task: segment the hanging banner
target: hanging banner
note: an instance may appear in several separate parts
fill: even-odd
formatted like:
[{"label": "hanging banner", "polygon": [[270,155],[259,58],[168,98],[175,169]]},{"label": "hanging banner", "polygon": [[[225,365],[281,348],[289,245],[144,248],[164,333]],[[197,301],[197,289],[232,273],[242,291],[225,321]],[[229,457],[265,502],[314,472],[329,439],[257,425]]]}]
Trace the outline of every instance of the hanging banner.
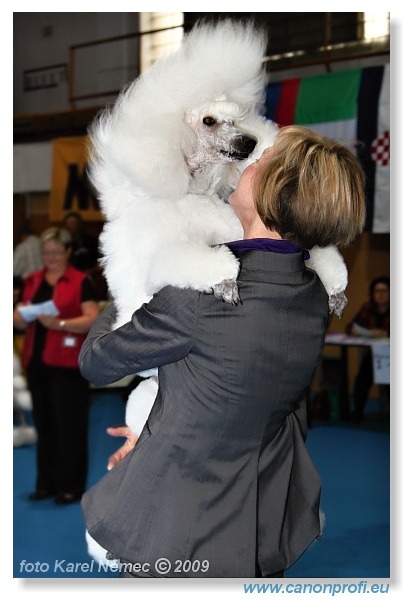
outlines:
[{"label": "hanging banner", "polygon": [[96,194],[89,181],[87,170],[88,153],[87,148],[88,137],[83,136],[56,138],[52,143],[52,171],[50,201],[50,220],[58,222],[63,220],[64,216],[70,211],[79,212],[84,220],[89,221],[104,220]]}]

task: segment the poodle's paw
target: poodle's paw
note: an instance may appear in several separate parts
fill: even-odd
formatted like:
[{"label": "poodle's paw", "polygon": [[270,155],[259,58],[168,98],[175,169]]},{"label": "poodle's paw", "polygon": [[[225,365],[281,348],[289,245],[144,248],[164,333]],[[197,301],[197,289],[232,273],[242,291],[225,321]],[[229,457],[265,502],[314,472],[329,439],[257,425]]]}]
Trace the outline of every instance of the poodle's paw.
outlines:
[{"label": "poodle's paw", "polygon": [[130,394],[126,404],[125,421],[127,425],[135,435],[140,436],[143,428],[147,420],[157,395],[159,385],[158,381],[158,377],[151,377],[140,382],[134,390]]},{"label": "poodle's paw", "polygon": [[343,311],[348,301],[344,293],[340,292],[329,296],[329,314],[335,313],[340,319],[342,317]]},{"label": "poodle's paw", "polygon": [[234,306],[238,306],[241,302],[239,295],[239,292],[236,280],[226,279],[213,286],[213,292],[215,297]]},{"label": "poodle's paw", "polygon": [[120,560],[114,555],[105,549],[92,538],[87,529],[85,533],[88,554],[101,566],[111,566],[111,564],[115,564]]}]

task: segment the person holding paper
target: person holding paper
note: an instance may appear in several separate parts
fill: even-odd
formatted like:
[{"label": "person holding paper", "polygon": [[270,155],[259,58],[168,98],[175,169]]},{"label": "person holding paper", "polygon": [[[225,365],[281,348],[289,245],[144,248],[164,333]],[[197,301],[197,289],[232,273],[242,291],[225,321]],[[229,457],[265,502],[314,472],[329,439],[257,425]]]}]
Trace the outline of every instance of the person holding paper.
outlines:
[{"label": "person holding paper", "polygon": [[36,490],[28,496],[30,500],[40,500],[54,496],[57,504],[68,504],[79,500],[85,489],[87,473],[87,441],[89,398],[88,382],[81,375],[78,366],[78,355],[87,333],[99,314],[95,289],[85,273],[80,272],[69,264],[71,237],[67,230],[52,226],[41,234],[41,246],[44,268],[29,275],[25,280],[22,301],[14,308],[14,326],[25,331],[23,349],[22,364],[25,369],[33,401],[33,416],[38,435],[37,450],[37,473]]},{"label": "person holding paper", "polygon": [[[358,312],[350,323],[346,327],[346,334],[351,335],[382,338],[381,337],[390,337],[390,279],[386,276],[376,277],[371,283],[369,290],[369,300],[363,304]],[[358,373],[355,380],[353,393],[354,409],[351,415],[351,420],[355,423],[361,423],[364,419],[364,414],[369,392],[374,380],[373,375],[372,354],[370,348],[365,348]]]}]

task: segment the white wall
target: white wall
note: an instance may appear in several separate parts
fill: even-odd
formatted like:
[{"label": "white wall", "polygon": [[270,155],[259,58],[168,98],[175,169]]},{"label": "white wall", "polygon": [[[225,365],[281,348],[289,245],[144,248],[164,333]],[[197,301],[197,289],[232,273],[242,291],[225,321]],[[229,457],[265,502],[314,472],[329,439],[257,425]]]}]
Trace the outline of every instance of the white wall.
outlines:
[{"label": "white wall", "polygon": [[[58,81],[56,87],[31,91],[23,91],[23,72],[27,69],[34,69],[62,63],[68,63],[70,46],[88,41],[121,35],[138,31],[138,13],[86,13],[14,13],[14,114],[56,112],[70,109],[67,81]],[[121,86],[137,74],[132,74],[138,59],[136,52],[136,41],[103,45],[76,53],[76,69],[75,90],[77,94],[96,92]],[[102,100],[77,102],[77,108],[101,104]]]}]

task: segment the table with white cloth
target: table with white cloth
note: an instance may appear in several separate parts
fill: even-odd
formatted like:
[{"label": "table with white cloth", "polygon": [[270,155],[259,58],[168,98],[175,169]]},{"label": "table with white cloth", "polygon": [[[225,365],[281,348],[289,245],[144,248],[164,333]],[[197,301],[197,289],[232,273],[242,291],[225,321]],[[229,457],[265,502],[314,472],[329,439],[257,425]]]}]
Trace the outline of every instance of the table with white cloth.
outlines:
[{"label": "table with white cloth", "polygon": [[386,385],[390,385],[390,339],[386,337],[382,338],[365,337],[357,336],[349,336],[345,334],[329,332],[325,338],[325,345],[335,346],[340,349],[341,370],[340,391],[340,418],[347,421],[349,414],[349,384],[348,361],[348,350],[352,347],[370,347],[372,354],[374,381],[375,384]]}]

